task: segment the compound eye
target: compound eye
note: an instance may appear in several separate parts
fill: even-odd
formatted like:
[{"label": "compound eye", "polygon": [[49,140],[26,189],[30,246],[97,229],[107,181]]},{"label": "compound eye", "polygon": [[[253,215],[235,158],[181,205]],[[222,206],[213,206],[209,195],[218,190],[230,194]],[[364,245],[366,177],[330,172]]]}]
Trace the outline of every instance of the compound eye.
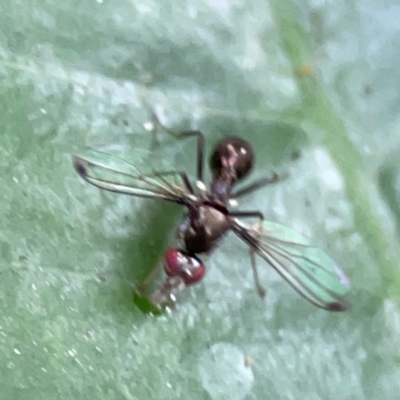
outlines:
[{"label": "compound eye", "polygon": [[186,285],[191,285],[196,283],[200,281],[204,276],[206,272],[206,268],[200,259],[194,255],[190,255],[181,250],[177,249],[168,249],[165,256],[164,269],[168,276],[178,276],[183,279]]},{"label": "compound eye", "polygon": [[223,174],[229,172],[227,173],[233,174],[233,180],[236,181],[244,178],[251,170],[255,160],[254,152],[251,145],[244,139],[237,137],[228,137],[217,144],[212,154],[210,161],[210,165],[214,178],[223,178]]}]

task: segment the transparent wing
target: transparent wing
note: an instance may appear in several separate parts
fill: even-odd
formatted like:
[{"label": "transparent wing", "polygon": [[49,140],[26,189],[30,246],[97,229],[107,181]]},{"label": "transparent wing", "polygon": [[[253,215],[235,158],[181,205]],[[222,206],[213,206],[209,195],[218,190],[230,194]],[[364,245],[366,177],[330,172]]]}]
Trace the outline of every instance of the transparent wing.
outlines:
[{"label": "transparent wing", "polygon": [[159,198],[175,202],[180,203],[191,194],[191,187],[184,174],[182,174],[175,170],[169,162],[156,158],[149,152],[143,149],[127,149],[126,147],[113,145],[99,148],[87,148],[79,154],[73,156],[73,163],[76,171],[82,178],[93,185],[105,190],[134,196],[150,198]]},{"label": "transparent wing", "polygon": [[343,297],[348,291],[350,284],[349,280],[342,271],[324,251],[311,245],[308,239],[289,228],[279,224],[268,221],[262,221],[258,229],[248,228],[236,221],[235,233],[252,247],[256,253],[269,263],[291,286],[310,302],[317,306],[330,311],[344,311],[350,306]]}]

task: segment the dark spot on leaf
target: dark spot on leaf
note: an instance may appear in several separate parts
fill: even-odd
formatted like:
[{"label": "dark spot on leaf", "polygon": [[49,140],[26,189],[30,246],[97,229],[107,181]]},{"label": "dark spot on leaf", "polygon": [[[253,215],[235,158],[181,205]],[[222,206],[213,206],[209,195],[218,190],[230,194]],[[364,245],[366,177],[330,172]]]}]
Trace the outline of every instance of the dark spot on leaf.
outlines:
[{"label": "dark spot on leaf", "polygon": [[372,89],[370,85],[365,85],[364,88],[364,93],[367,97],[368,96],[372,93]]},{"label": "dark spot on leaf", "polygon": [[300,150],[295,150],[291,153],[290,157],[292,161],[296,161],[297,160],[301,157],[301,153]]}]

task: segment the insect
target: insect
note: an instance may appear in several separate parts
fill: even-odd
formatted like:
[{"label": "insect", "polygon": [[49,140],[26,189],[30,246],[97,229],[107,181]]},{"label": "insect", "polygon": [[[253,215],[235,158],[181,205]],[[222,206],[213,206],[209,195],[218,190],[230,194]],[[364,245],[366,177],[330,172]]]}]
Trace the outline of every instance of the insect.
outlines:
[{"label": "insect", "polygon": [[[158,305],[174,304],[178,293],[186,287],[202,281],[207,269],[198,255],[210,253],[227,233],[232,231],[249,246],[254,279],[258,293],[262,296],[266,293],[259,281],[255,256],[258,255],[277,271],[299,294],[316,306],[331,311],[345,311],[349,306],[344,297],[350,286],[349,280],[343,272],[324,251],[311,245],[308,239],[285,226],[265,220],[261,211],[244,211],[232,209],[231,204],[238,199],[278,180],[278,175],[274,174],[237,189],[236,184],[244,179],[252,169],[255,159],[253,148],[248,141],[236,136],[230,136],[217,143],[210,156],[210,165],[212,180],[209,189],[204,183],[204,155],[205,139],[200,131],[191,131],[176,133],[164,127],[168,133],[179,139],[193,137],[197,139],[197,178],[194,186],[186,173],[175,169],[166,162],[156,161],[157,165],[153,167],[154,161],[151,153],[137,149],[133,151],[114,146],[106,148],[88,148],[79,155],[72,156],[76,172],[85,180],[98,188],[117,193],[146,198],[162,199],[186,207],[186,215],[177,233],[183,247],[167,249],[163,267],[167,275],[165,283],[152,293],[151,300]],[[245,225],[241,220],[255,217],[259,222],[254,226]]]}]

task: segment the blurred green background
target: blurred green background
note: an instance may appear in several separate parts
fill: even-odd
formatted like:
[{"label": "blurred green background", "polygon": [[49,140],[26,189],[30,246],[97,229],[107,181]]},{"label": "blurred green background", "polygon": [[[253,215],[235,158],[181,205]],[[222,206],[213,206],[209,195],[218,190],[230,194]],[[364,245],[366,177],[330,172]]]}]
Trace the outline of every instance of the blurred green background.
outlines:
[{"label": "blurred green background", "polygon": [[[278,399],[397,399],[400,387],[399,248],[400,142],[399,4],[394,0],[327,1],[251,0],[128,1],[46,0],[26,1],[2,0],[0,4],[0,163],[1,167],[0,296],[0,399]],[[319,310],[300,298],[273,270],[260,260],[261,278],[269,293],[263,301],[255,293],[246,247],[231,235],[207,261],[208,273],[203,282],[182,294],[177,312],[157,317],[143,313],[133,304],[131,281],[157,267],[168,244],[174,243],[174,230],[183,212],[179,207],[104,193],[83,182],[72,169],[70,155],[86,145],[113,143],[146,148],[194,174],[194,142],[176,142],[166,135],[149,133],[149,109],[154,109],[168,126],[178,129],[197,128],[205,133],[208,151],[217,140],[231,133],[251,140],[259,158],[254,178],[275,172],[289,172],[289,178],[243,201],[242,209],[259,208],[267,218],[289,226],[306,235],[328,251],[352,279],[351,310],[337,315]]]}]

